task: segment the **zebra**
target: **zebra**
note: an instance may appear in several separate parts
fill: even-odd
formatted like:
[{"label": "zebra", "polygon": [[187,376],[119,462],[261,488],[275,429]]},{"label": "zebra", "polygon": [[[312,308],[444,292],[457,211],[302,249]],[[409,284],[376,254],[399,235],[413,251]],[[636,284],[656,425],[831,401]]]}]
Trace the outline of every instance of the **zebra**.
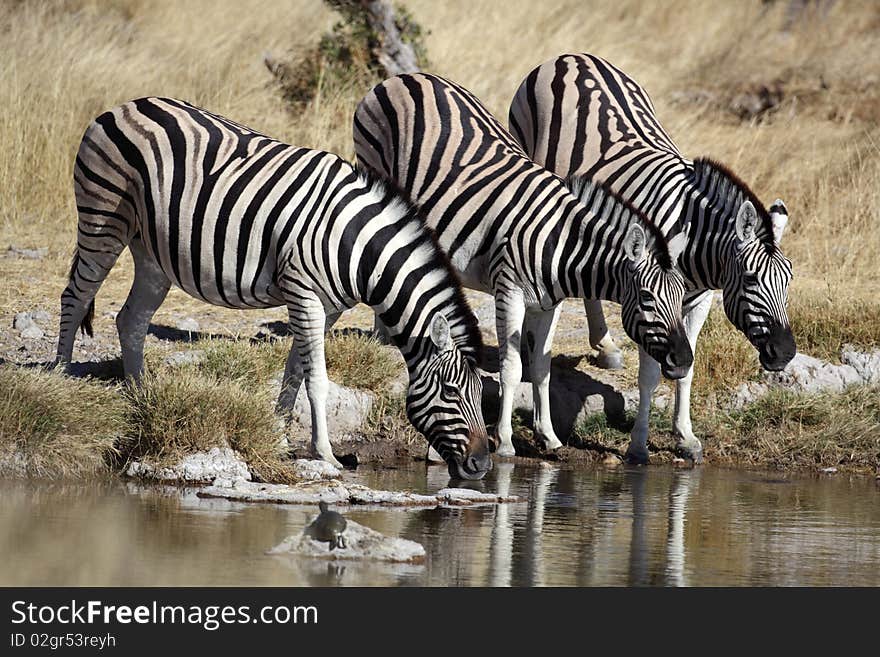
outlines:
[{"label": "zebra", "polygon": [[373,88],[359,103],[352,122],[357,160],[399,186],[418,205],[465,286],[494,294],[499,345],[501,405],[495,434],[498,455],[513,455],[512,418],[514,391],[522,377],[521,342],[527,349],[533,390],[535,437],[548,450],[562,446],[551,421],[549,387],[551,343],[562,300],[569,297],[610,299],[622,302],[625,331],[662,364],[664,374],[672,379],[684,375],[693,360],[680,318],[684,281],[673,265],[684,243],[684,235],[666,240],[651,222],[604,187],[582,178],[571,182],[572,190],[557,176],[532,162],[488,110],[469,91],[436,75],[419,73],[394,76]]},{"label": "zebra", "polygon": [[[768,211],[746,184],[724,165],[707,157],[691,161],[683,157],[656,117],[651,99],[641,86],[607,61],[589,54],[567,54],[549,61],[532,70],[517,89],[509,110],[509,126],[516,139],[528,155],[560,176],[585,175],[602,181],[649,216],[665,234],[678,234],[687,225],[688,243],[677,263],[687,283],[683,314],[692,349],[710,310],[713,290],[723,290],[723,307],[729,319],[758,350],[762,367],[773,372],[783,369],[797,351],[786,310],[792,266],[778,247],[789,217],[783,201],[776,200]],[[642,350],[640,354],[639,379],[640,403],[626,456],[634,462],[647,462],[648,417],[653,393],[660,379],[657,364]],[[703,445],[693,432],[690,411],[690,393],[693,373],[692,369],[676,382],[674,428],[678,453],[700,463]],[[600,303],[585,302],[592,343],[605,354],[605,362],[613,362],[617,348],[608,335]]]},{"label": "zebra", "polygon": [[126,245],[134,257],[135,275],[129,296],[116,319],[125,375],[137,384],[143,373],[143,344],[150,320],[173,284],[196,298],[215,305],[244,309],[286,306],[294,342],[287,359],[277,411],[289,416],[303,378],[311,408],[313,453],[336,466],[328,434],[326,416],[328,385],[323,336],[343,311],[363,301],[378,313],[404,357],[410,378],[405,407],[409,419],[445,460],[453,478],[480,479],[491,467],[488,438],[481,412],[482,385],[476,369],[482,345],[477,322],[463,295],[459,280],[414,206],[386,183],[331,153],[284,144],[227,119],[178,99],[151,97],[129,101],[98,116],[84,132],[75,161],[74,184],[78,216],[77,244],[66,288],[62,295],[57,363],[70,364],[77,328],[91,335],[95,294]]}]

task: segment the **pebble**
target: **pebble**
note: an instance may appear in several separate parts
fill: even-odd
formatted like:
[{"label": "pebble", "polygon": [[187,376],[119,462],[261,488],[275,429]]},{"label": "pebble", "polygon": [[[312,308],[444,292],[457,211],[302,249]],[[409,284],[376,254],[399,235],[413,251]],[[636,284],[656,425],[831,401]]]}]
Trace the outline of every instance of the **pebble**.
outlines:
[{"label": "pebble", "polygon": [[19,331],[21,336],[26,339],[39,339],[44,336],[44,332],[36,323],[32,317],[31,313],[23,312],[16,314],[13,321],[13,328]]},{"label": "pebble", "polygon": [[16,257],[24,259],[33,259],[37,260],[41,259],[47,255],[48,251],[48,247],[40,247],[33,249],[18,247],[14,245],[10,245],[7,250],[7,257]]},{"label": "pebble", "polygon": [[836,467],[827,467],[825,468],[821,468],[818,470],[822,473],[827,474],[833,474],[838,472],[838,468]]},{"label": "pebble", "polygon": [[21,337],[27,339],[40,339],[45,335],[42,329],[34,324],[20,332]]},{"label": "pebble", "polygon": [[30,326],[34,325],[34,321],[31,317],[30,313],[24,312],[19,312],[14,317],[13,324],[13,328],[20,331],[24,330]]}]

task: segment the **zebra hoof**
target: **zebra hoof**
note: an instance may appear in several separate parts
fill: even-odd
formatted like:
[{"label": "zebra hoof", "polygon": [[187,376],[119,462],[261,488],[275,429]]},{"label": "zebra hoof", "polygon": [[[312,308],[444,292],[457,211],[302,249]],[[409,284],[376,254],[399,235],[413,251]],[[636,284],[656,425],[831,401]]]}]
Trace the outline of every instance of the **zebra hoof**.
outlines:
[{"label": "zebra hoof", "polygon": [[612,352],[599,351],[597,358],[597,364],[600,369],[618,370],[623,368],[623,359],[621,350],[611,351]]},{"label": "zebra hoof", "polygon": [[505,457],[512,457],[516,455],[515,450],[512,444],[508,444],[500,443],[495,452],[498,456]]},{"label": "zebra hoof", "polygon": [[647,465],[649,462],[649,456],[646,449],[644,452],[628,448],[625,454],[625,463],[632,465]]},{"label": "zebra hoof", "polygon": [[546,452],[554,451],[562,447],[563,443],[555,436],[548,437],[542,434],[536,434],[535,439],[542,450]]},{"label": "zebra hoof", "polygon": [[684,445],[680,445],[676,446],[675,453],[678,456],[685,459],[690,460],[696,465],[702,464],[703,460],[703,449],[701,444],[691,447]]}]

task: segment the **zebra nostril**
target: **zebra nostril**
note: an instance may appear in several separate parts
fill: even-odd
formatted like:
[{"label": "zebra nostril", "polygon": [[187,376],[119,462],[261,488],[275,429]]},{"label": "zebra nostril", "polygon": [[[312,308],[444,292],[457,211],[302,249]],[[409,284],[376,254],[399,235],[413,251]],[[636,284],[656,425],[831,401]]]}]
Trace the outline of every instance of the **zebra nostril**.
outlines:
[{"label": "zebra nostril", "polygon": [[466,464],[466,468],[471,472],[475,472],[479,470],[477,460],[473,455],[467,459]]}]

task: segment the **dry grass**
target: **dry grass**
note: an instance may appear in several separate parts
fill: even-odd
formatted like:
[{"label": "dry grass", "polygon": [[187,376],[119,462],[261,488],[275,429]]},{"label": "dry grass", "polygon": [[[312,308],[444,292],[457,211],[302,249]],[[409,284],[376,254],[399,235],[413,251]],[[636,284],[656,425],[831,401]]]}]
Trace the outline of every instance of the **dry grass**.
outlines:
[{"label": "dry grass", "polygon": [[333,380],[342,385],[379,392],[384,391],[387,386],[403,369],[403,362],[395,350],[385,347],[375,338],[356,333],[336,333],[327,339],[325,353],[329,376]]},{"label": "dry grass", "polygon": [[51,372],[5,366],[0,366],[0,445],[0,461],[8,461],[14,453],[24,458],[21,464],[25,474],[32,477],[62,478],[69,477],[75,478],[101,475],[109,473],[107,462],[114,452],[114,440],[125,431],[124,406],[118,390],[90,381],[73,379]]},{"label": "dry grass", "polygon": [[[797,393],[775,390],[741,410],[727,411],[708,407],[696,417],[695,430],[703,442],[706,460],[711,463],[763,469],[810,470],[832,467],[858,474],[874,474],[880,462],[880,390],[875,386],[855,386],[838,393]],[[576,427],[572,444],[589,446],[592,450],[611,451],[623,456],[628,444],[631,421],[620,426],[610,426],[604,414],[597,414],[587,418]],[[651,417],[652,433],[649,442],[652,463],[672,460],[675,445],[669,412],[654,410]]]},{"label": "dry grass", "polygon": [[147,375],[140,386],[126,390],[128,435],[120,445],[124,460],[146,457],[160,463],[175,463],[186,454],[227,446],[239,452],[260,479],[274,481],[294,479],[285,464],[280,427],[271,411],[272,403],[266,386],[246,386],[239,380],[224,380],[191,372],[176,372],[170,375],[158,376]]},{"label": "dry grass", "polygon": [[810,469],[841,466],[848,470],[873,473],[880,461],[880,388],[867,386],[850,388],[839,394],[796,394],[776,390],[738,412],[729,413],[710,433],[707,439],[715,459],[723,462],[789,469]]},{"label": "dry grass", "polygon": [[[632,0],[526,2],[406,0],[405,6],[423,27],[432,71],[450,77],[476,93],[503,122],[516,86],[533,66],[561,53],[587,51],[601,55],[631,74],[649,90],[662,122],[687,156],[709,155],[727,163],[751,184],[763,201],[784,198],[792,217],[783,245],[795,268],[790,315],[802,351],[834,359],[845,341],[868,347],[880,344],[880,267],[880,233],[876,229],[880,199],[880,106],[875,52],[880,48],[880,6],[868,0],[835,3],[826,16],[809,11],[796,23],[786,27],[784,0],[714,3],[686,0],[654,3]],[[88,122],[102,110],[139,95],[156,94],[182,97],[289,142],[353,156],[349,126],[355,105],[367,90],[321,77],[315,97],[292,108],[263,62],[264,51],[289,61],[313,49],[337,19],[321,2],[122,0],[38,0],[0,3],[0,25],[5,54],[0,63],[0,150],[0,245],[49,246],[49,255],[42,262],[0,258],[0,320],[9,322],[14,312],[39,306],[57,308],[76,232],[70,169],[79,139]],[[717,312],[704,331],[697,353],[696,416],[716,417],[715,395],[757,375],[755,352]],[[235,344],[210,348],[205,362],[189,374],[227,381],[263,380],[284,358],[287,346]],[[374,358],[371,345],[327,343],[332,377],[344,384],[378,389],[391,368]],[[681,100],[697,90],[728,98],[751,86],[778,82],[784,97],[774,112],[749,123],[739,120],[717,103],[691,103]],[[133,269],[126,253],[98,295],[98,312],[119,307],[127,294]],[[156,317],[159,323],[174,312],[201,313],[206,306],[174,291]],[[235,312],[213,309],[220,321]],[[380,418],[400,417],[398,413],[377,412]]]}]

